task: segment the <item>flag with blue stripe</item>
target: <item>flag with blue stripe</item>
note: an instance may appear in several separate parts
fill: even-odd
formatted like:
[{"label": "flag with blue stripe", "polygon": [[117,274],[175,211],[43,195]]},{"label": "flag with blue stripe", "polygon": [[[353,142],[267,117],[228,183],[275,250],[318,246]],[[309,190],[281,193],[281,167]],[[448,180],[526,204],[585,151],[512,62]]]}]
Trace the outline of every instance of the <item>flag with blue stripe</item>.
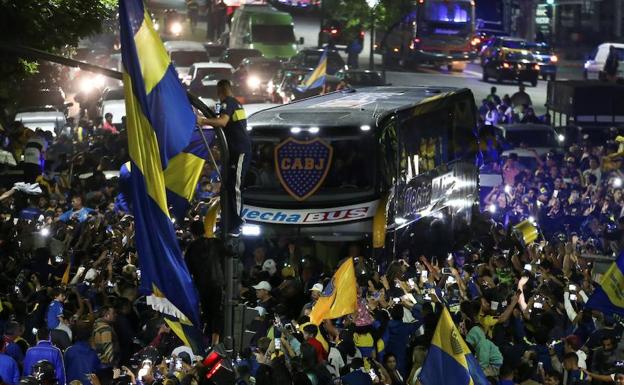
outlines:
[{"label": "flag with blue stripe", "polygon": [[198,128],[193,131],[189,145],[179,154],[174,157],[170,162],[164,173],[168,204],[172,215],[179,221],[183,220],[189,208],[197,188],[200,177],[204,168],[205,162],[209,157],[208,150],[206,144],[211,147],[215,137],[214,130],[210,129],[202,129],[204,139]]},{"label": "flag with blue stripe", "polygon": [[318,64],[314,70],[310,73],[306,75],[304,79],[302,84],[297,87],[297,90],[301,92],[321,87],[325,84],[327,73],[326,75],[327,67],[327,59],[328,51],[326,47],[321,56]]},{"label": "flag with blue stripe", "polygon": [[601,311],[606,315],[614,315],[624,317],[624,252],[622,252],[617,259],[604,274],[598,286],[594,291],[586,304],[587,308]]},{"label": "flag with blue stripe", "polygon": [[418,378],[423,385],[490,385],[478,362],[463,339],[458,329],[454,323],[448,309],[444,307],[433,336],[431,344]]},{"label": "flag with blue stripe", "polygon": [[198,296],[184,261],[169,214],[165,178],[165,173],[169,166],[177,164],[176,157],[186,149],[192,137],[196,119],[183,87],[146,10],[142,0],[120,0],[119,12],[122,59],[124,66],[123,78],[124,82],[129,151],[131,162],[131,181],[130,186],[135,225],[135,239],[141,272],[141,293],[148,295],[148,303],[155,309],[171,317],[170,322],[175,322],[174,329],[182,340],[196,350],[201,349],[201,341],[197,333],[200,322]]}]

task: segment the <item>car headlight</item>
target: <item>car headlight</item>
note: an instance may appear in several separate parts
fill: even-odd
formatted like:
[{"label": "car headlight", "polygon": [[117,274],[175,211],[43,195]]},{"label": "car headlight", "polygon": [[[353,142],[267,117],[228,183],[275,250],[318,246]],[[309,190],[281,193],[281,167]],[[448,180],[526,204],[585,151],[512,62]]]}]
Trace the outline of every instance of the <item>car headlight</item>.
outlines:
[{"label": "car headlight", "polygon": [[248,77],[246,83],[249,88],[253,90],[257,89],[260,87],[261,81],[257,76],[253,76],[253,75]]},{"label": "car headlight", "polygon": [[182,24],[179,22],[173,22],[170,27],[170,32],[175,35],[179,35],[182,31]]}]

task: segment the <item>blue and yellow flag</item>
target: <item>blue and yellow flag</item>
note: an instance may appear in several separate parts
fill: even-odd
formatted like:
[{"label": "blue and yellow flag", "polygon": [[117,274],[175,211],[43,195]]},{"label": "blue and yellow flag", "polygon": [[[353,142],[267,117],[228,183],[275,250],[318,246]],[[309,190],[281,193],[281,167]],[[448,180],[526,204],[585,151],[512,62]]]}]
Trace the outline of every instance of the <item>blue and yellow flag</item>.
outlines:
[{"label": "blue and yellow flag", "polygon": [[326,47],[321,56],[318,64],[314,70],[310,73],[305,76],[302,84],[297,87],[297,90],[301,92],[321,87],[325,84],[326,78],[327,62],[327,58],[328,52]]},{"label": "blue and yellow flag", "polygon": [[324,319],[332,319],[357,312],[357,286],[353,258],[347,258],[340,266],[333,276],[331,281],[326,285],[320,297],[316,302],[309,316],[311,322],[317,325],[321,323]]},{"label": "blue and yellow flag", "polygon": [[[208,150],[199,130],[200,129],[194,129],[189,145],[180,153],[170,160],[168,167],[164,170],[165,183],[167,190],[167,198],[171,213],[179,221],[183,220],[196,191],[199,180],[206,161],[209,157]],[[203,134],[209,146],[213,143],[214,137],[214,130],[210,129],[202,129]]]},{"label": "blue and yellow flag", "polygon": [[195,116],[174,68],[158,35],[154,30],[149,13],[145,10],[142,0],[120,0],[119,15],[122,58],[125,71],[123,75],[124,82],[129,151],[131,162],[131,181],[130,186],[135,225],[135,238],[141,272],[141,293],[148,295],[148,303],[155,309],[174,318],[178,327],[173,329],[185,343],[192,346],[197,352],[202,343],[189,335],[196,332],[200,322],[198,296],[184,261],[169,213],[165,183],[165,171],[175,157],[189,145],[196,122]]},{"label": "blue and yellow flag", "polygon": [[611,315],[615,314],[620,316],[624,316],[624,252],[622,252],[617,259],[604,274],[600,282],[600,286],[596,288],[586,304],[587,308],[601,311],[606,315]]},{"label": "blue and yellow flag", "polygon": [[490,385],[478,362],[463,339],[458,329],[454,323],[447,308],[444,307],[432,339],[431,344],[420,373],[418,377],[422,385],[445,385],[449,384],[458,385]]}]

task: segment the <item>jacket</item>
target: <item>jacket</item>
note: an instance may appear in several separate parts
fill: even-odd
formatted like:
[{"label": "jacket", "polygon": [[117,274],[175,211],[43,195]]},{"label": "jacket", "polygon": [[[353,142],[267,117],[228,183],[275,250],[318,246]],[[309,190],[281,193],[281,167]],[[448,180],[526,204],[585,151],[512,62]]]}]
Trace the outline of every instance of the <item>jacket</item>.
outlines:
[{"label": "jacket", "polygon": [[54,366],[58,385],[64,385],[66,382],[63,358],[60,350],[47,340],[37,342],[39,343],[27,350],[24,360],[24,375],[32,375],[32,366],[40,360],[47,360]]},{"label": "jacket", "polygon": [[104,366],[113,367],[118,364],[119,356],[119,349],[117,337],[112,326],[104,319],[101,318],[97,320],[96,319],[93,330],[92,339],[93,347],[97,354],[101,362]]},{"label": "jacket", "polygon": [[474,326],[468,333],[466,336],[466,341],[474,348],[476,356],[482,368],[486,368],[490,366],[501,366],[503,362],[503,357],[498,347],[491,341],[487,339],[482,328],[478,326]]},{"label": "jacket", "polygon": [[76,380],[81,381],[83,385],[90,385],[91,381],[86,377],[85,373],[94,373],[101,368],[101,364],[97,354],[86,341],[77,341],[74,345],[70,346],[65,352],[65,360],[67,383]]},{"label": "jacket", "polygon": [[3,382],[9,385],[18,385],[20,378],[20,372],[17,364],[15,360],[9,356],[5,354],[0,353],[0,376]]}]

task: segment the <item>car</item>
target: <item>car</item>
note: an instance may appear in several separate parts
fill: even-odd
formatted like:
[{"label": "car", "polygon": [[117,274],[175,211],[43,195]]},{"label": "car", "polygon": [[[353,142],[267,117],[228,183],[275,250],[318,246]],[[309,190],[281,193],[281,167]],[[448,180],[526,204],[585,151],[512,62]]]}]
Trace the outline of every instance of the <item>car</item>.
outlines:
[{"label": "car", "polygon": [[[247,118],[248,118],[255,113],[261,111],[274,107],[278,106],[281,104],[269,103],[252,103],[248,104],[243,104],[243,107],[246,113]],[[248,125],[247,129],[249,130],[252,128]]]},{"label": "car", "polygon": [[474,37],[471,41],[471,45],[474,52],[478,54],[486,43],[492,39],[496,37],[505,37],[509,35],[504,30],[501,22],[487,21],[488,20],[476,19],[476,28]]},{"label": "car", "polygon": [[344,80],[348,84],[353,87],[357,87],[380,86],[391,85],[385,82],[383,75],[379,71],[375,71],[354,69],[341,69],[334,75],[340,80]]},{"label": "car", "polygon": [[[234,68],[229,63],[217,62],[199,62],[190,66],[188,72],[181,81],[189,87],[193,82],[198,83],[204,80],[213,82],[216,86],[217,81],[223,79],[231,79],[232,73],[234,72]],[[205,78],[209,76],[209,80]]]},{"label": "car", "polygon": [[[310,71],[314,70],[317,66],[324,51],[324,49],[307,48],[300,51],[288,61],[284,64],[284,68],[289,70]],[[328,50],[326,74],[333,75],[341,69],[345,68],[345,62],[336,50]]]},{"label": "car", "polygon": [[543,80],[556,80],[557,68],[558,56],[554,54],[553,49],[546,43],[541,42],[539,43],[528,43],[527,48],[531,50],[531,52],[536,59],[540,67],[540,75]]},{"label": "car", "polygon": [[26,127],[33,130],[40,129],[47,132],[51,132],[53,136],[60,134],[67,122],[65,114],[53,107],[39,107],[37,108],[29,108],[18,110],[18,111],[14,118],[15,121],[20,121]]},{"label": "car", "polygon": [[223,53],[219,60],[221,62],[229,63],[231,65],[235,68],[239,66],[244,59],[254,57],[260,57],[263,55],[259,50],[246,48],[227,48]]},{"label": "car", "polygon": [[[355,35],[344,27],[344,23],[338,20],[333,20],[331,19],[325,22],[319,33],[318,42],[318,47],[322,47],[326,45],[333,46],[348,46]],[[361,30],[359,32],[359,36],[362,42],[365,35],[365,31]]]},{"label": "car", "polygon": [[520,82],[529,81],[533,87],[537,85],[540,69],[536,59],[528,50],[514,49],[498,48],[486,57],[482,65],[482,81],[487,82],[489,78],[495,78],[500,84],[505,80],[512,80]]},{"label": "car", "polygon": [[494,126],[498,134],[508,147],[515,149],[521,148],[529,150],[534,150],[541,156],[551,151],[560,149],[565,140],[565,136],[557,132],[552,126],[544,124],[522,123],[508,124]]},{"label": "car", "polygon": [[495,36],[486,41],[483,45],[479,53],[479,55],[482,65],[484,63],[485,59],[489,58],[497,53],[500,49],[514,49],[527,50],[528,41],[524,39],[515,37],[503,36]]},{"label": "car", "polygon": [[189,67],[194,63],[201,62],[206,62],[210,60],[208,53],[202,43],[193,41],[173,40],[164,43],[165,48],[171,59],[171,61],[178,73],[179,78],[183,78],[188,72]]},{"label": "car", "polygon": [[[583,75],[585,79],[594,79],[605,80],[607,75],[603,71],[605,63],[609,53],[610,46],[614,47],[620,62],[624,62],[624,43],[604,43],[599,45],[589,57],[589,58],[584,64],[584,70]],[[621,64],[618,68],[617,77],[621,78],[624,77],[624,69]]]},{"label": "car", "polygon": [[100,98],[100,102],[102,102],[108,100],[123,100],[125,99],[125,95],[123,86],[119,87],[109,87],[103,90],[103,91]]},{"label": "car", "polygon": [[236,86],[238,90],[237,95],[244,98],[247,103],[258,102],[263,102],[270,99],[267,90],[268,83],[273,79],[282,67],[282,61],[275,59],[268,59],[263,57],[245,58],[241,63],[232,76],[233,82]]}]

